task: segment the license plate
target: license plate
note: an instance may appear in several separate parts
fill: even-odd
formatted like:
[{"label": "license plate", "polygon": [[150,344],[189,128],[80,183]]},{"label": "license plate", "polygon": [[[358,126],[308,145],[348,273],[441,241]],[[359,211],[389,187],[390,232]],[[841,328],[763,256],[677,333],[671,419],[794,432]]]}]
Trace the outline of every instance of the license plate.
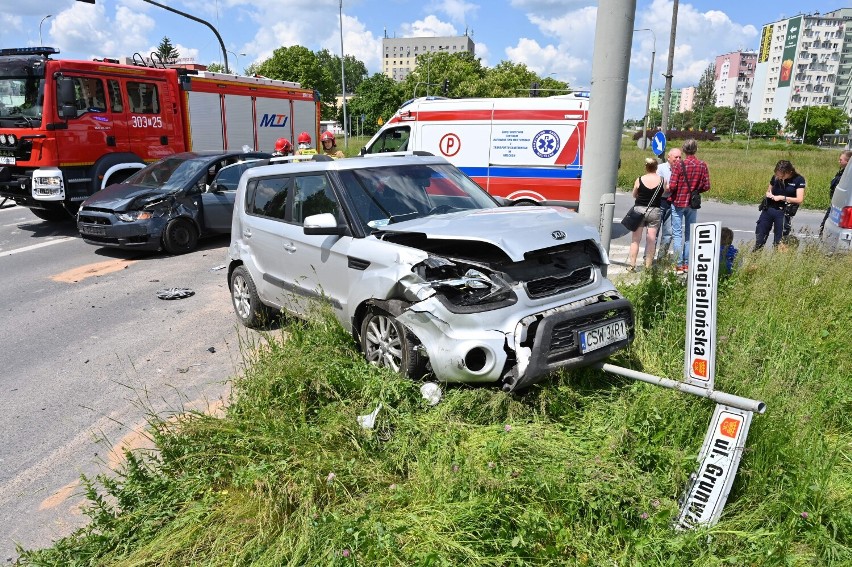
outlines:
[{"label": "license plate", "polygon": [[581,354],[593,351],[613,343],[628,339],[627,323],[623,320],[616,320],[595,328],[579,332]]},{"label": "license plate", "polygon": [[80,230],[81,234],[96,236],[106,236],[106,228],[101,226],[91,225],[81,225]]},{"label": "license plate", "polygon": [[15,165],[16,163],[16,158],[13,156],[0,156],[0,165]]}]

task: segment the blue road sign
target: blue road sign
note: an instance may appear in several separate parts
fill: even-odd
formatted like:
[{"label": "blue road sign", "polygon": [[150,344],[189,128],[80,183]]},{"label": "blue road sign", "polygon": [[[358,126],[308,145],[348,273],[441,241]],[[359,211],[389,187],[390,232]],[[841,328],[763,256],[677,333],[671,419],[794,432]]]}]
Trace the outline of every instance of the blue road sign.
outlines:
[{"label": "blue road sign", "polygon": [[666,146],[666,138],[665,134],[661,130],[654,135],[652,142],[652,150],[656,155],[660,156],[664,153]]}]

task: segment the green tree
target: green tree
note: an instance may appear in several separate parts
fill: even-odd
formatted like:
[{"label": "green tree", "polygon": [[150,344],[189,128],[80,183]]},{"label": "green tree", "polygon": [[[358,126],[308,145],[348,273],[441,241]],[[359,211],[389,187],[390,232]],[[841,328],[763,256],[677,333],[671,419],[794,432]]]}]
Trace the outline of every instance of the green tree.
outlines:
[{"label": "green tree", "polygon": [[179,56],[178,50],[173,46],[168,37],[164,36],[157,48],[155,52],[164,63],[174,63]]},{"label": "green tree", "polygon": [[753,124],[751,130],[751,135],[754,137],[770,137],[778,135],[781,129],[781,125],[779,121],[775,119],[770,119],[765,121]]},{"label": "green tree", "polygon": [[696,88],[694,99],[694,108],[702,107],[707,108],[716,105],[715,80],[715,65],[710,63],[703,73]]},{"label": "green tree", "polygon": [[[832,133],[836,130],[845,131],[848,127],[848,117],[842,109],[834,107],[822,106],[813,106],[788,110],[786,116],[786,128],[788,132],[795,133],[798,137],[804,132],[804,142],[814,144],[823,134]],[[808,126],[805,132],[805,122]]]},{"label": "green tree", "polygon": [[[344,70],[347,93],[354,93],[357,89],[361,82],[369,76],[365,64],[351,55],[344,56]],[[341,61],[339,56],[332,54],[328,49],[324,49],[316,53],[320,64],[334,80],[336,85],[337,94],[342,93],[342,88],[340,79],[341,71]]]},{"label": "green tree", "polygon": [[280,47],[274,51],[272,56],[259,64],[256,69],[256,73],[272,79],[299,82],[303,88],[312,88],[320,93],[323,119],[333,119],[337,113],[336,102],[336,97],[339,93],[338,87],[339,83],[321,61],[317,54],[302,46]]},{"label": "green tree", "polygon": [[556,88],[555,84],[565,85],[556,81],[548,81],[547,83],[536,74],[527,68],[525,64],[506,61],[500,61],[495,67],[485,70],[483,81],[484,92],[482,96],[498,98],[507,97],[526,97],[531,96],[531,88],[533,83],[539,83],[540,96],[550,96],[551,92],[543,89]]},{"label": "green tree", "polygon": [[390,118],[399,108],[406,98],[411,98],[405,96],[402,85],[381,73],[376,73],[360,83],[353,98],[347,102],[347,110],[352,119],[352,125],[357,124],[360,116],[365,115],[363,129],[365,134],[371,135],[379,129],[378,121],[387,122]]},{"label": "green tree", "polygon": [[[407,99],[417,96],[437,95],[460,98],[489,96],[484,80],[486,69],[482,66],[481,61],[469,53],[456,53],[437,52],[418,55],[416,68],[411,72],[401,84]],[[449,89],[445,96],[442,89],[444,80],[449,80]]]},{"label": "green tree", "polygon": [[211,72],[220,73],[224,73],[225,69],[223,64],[216,62],[214,62],[207,65],[207,71]]}]

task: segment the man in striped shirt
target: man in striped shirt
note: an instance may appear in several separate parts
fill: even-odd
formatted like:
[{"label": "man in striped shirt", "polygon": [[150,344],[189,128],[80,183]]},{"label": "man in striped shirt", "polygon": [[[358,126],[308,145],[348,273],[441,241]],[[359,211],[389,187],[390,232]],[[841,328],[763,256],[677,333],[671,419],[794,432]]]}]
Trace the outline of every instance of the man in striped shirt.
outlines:
[{"label": "man in striped shirt", "polygon": [[672,229],[673,251],[675,259],[675,266],[678,271],[687,271],[690,245],[690,227],[697,219],[697,210],[690,207],[690,196],[692,192],[705,192],[710,190],[709,171],[706,163],[696,158],[697,142],[693,139],[686,139],[681,147],[684,157],[679,164],[672,168],[671,180],[669,184],[670,192],[669,200],[672,205]]}]

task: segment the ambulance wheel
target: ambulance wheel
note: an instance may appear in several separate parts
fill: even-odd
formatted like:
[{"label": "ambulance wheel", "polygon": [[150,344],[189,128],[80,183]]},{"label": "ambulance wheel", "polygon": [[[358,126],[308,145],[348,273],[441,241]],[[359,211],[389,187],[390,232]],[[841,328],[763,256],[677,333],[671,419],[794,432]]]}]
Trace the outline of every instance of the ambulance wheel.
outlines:
[{"label": "ambulance wheel", "polygon": [[71,220],[72,217],[62,208],[41,209],[33,208],[30,209],[33,214],[44,221],[53,222],[62,222]]},{"label": "ambulance wheel", "polygon": [[182,254],[187,253],[195,249],[198,241],[198,233],[194,225],[189,221],[185,219],[176,219],[169,222],[164,232],[163,239],[163,245],[165,250],[171,254]]}]

